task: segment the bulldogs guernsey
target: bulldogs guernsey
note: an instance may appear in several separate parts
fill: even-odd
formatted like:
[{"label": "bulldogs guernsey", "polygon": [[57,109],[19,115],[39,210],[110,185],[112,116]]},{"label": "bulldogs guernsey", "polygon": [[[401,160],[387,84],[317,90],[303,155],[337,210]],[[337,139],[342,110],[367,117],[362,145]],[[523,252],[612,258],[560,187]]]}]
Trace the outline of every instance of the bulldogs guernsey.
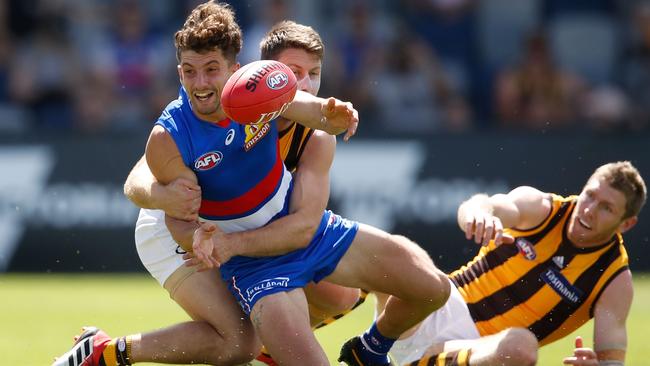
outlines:
[{"label": "bulldogs guernsey", "polygon": [[[156,123],[164,128],[172,136],[186,165],[194,171],[202,191],[202,202],[199,212],[200,218],[216,223],[224,232],[234,232],[258,228],[278,218],[288,214],[288,206],[292,189],[292,178],[281,158],[278,143],[277,125],[275,121],[259,125],[244,125],[228,120],[212,123],[200,120],[193,113],[185,90],[181,87],[179,98],[169,104]],[[314,237],[308,247],[281,256],[271,257],[234,257],[220,267],[221,274],[247,314],[259,298],[273,293],[303,286],[311,281],[318,281],[331,273],[351,243],[359,225],[326,210]]]},{"label": "bulldogs guernsey", "polygon": [[216,222],[224,232],[240,231],[260,227],[272,220],[275,216],[286,214],[291,188],[291,174],[286,170],[278,152],[277,124],[273,122],[260,125],[242,125],[227,119],[214,124],[200,120],[193,114],[185,90],[181,87],[180,96],[167,107],[157,122],[172,136],[181,154],[185,165],[193,170],[202,189],[202,202],[199,212],[201,218]]}]

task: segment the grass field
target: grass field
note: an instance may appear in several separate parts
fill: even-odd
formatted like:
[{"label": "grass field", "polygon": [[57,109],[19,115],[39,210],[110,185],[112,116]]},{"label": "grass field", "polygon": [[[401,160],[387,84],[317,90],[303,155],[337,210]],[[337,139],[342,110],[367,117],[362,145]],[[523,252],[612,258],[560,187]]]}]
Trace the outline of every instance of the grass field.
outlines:
[{"label": "grass field", "polygon": [[[145,275],[85,276],[37,275],[1,275],[0,280],[0,353],[3,359],[0,365],[33,366],[49,365],[53,357],[66,351],[82,325],[98,325],[112,335],[124,335],[161,327],[187,319],[185,315],[157,284],[154,280]],[[650,327],[650,275],[636,274],[635,279],[635,299],[628,324],[629,344],[627,366],[645,366],[650,358],[650,351],[645,338]],[[341,343],[351,336],[364,330],[371,321],[372,305],[364,305],[352,314],[317,332],[318,337],[325,348],[333,364]],[[572,336],[544,348],[540,353],[540,366],[562,365],[561,359],[572,351],[573,340]],[[591,323],[576,333],[583,336],[587,344],[591,344]]]}]

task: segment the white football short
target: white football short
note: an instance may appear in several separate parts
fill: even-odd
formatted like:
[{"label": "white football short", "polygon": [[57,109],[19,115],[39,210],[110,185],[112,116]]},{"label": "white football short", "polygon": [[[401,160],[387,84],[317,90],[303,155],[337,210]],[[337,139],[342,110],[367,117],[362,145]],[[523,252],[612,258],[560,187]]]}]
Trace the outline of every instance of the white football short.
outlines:
[{"label": "white football short", "polygon": [[136,225],[135,232],[135,238],[136,248],[142,263],[152,276],[164,287],[166,282],[170,276],[180,268],[184,268],[184,261],[182,258],[183,251],[173,239],[165,223],[165,213],[161,210],[141,209],[139,215]]},{"label": "white football short", "polygon": [[450,296],[446,304],[441,308],[429,315],[420,325],[416,332],[404,339],[398,340],[391,349],[390,353],[394,360],[400,365],[412,362],[421,358],[429,347],[434,344],[440,344],[452,340],[479,339],[480,335],[472,319],[466,304],[462,296],[452,283]]}]

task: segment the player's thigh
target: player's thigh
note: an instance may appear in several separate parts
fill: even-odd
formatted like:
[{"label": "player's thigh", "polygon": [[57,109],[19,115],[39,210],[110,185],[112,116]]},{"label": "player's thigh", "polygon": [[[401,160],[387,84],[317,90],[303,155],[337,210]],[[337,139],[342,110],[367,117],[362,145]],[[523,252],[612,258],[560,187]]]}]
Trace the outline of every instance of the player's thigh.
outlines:
[{"label": "player's thigh", "polygon": [[[310,306],[325,312],[330,312],[334,313],[343,311],[348,309],[355,305],[359,298],[360,294],[360,290],[356,288],[351,288],[324,281],[317,283],[310,282],[304,289],[304,293]],[[332,315],[336,314],[328,314]]]},{"label": "player's thigh", "polygon": [[[208,322],[223,335],[235,332],[244,332],[254,338],[254,332],[250,323],[230,292],[216,269],[203,272],[197,272],[186,267],[180,267],[165,284],[172,298],[195,320],[200,320]],[[169,289],[169,282],[176,282]]]},{"label": "player's thigh", "polygon": [[426,292],[430,290],[432,280],[439,281],[440,273],[433,264],[428,254],[416,244],[403,236],[389,234],[379,229],[361,223],[354,240],[332,274],[326,280],[346,286],[366,289],[376,292],[381,292],[408,298],[415,292],[422,290]]}]

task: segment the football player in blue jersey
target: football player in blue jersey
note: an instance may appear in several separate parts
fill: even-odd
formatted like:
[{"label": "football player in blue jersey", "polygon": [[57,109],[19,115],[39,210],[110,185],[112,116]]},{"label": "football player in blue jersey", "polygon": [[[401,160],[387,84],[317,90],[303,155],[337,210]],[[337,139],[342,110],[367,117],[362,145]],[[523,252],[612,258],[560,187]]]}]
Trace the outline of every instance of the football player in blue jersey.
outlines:
[{"label": "football player in blue jersey", "polygon": [[[253,308],[255,323],[262,338],[282,364],[329,364],[310,330],[302,287],[309,281],[329,276],[334,282],[399,295],[390,298],[386,309],[367,333],[347,344],[346,352],[364,364],[387,364],[386,353],[398,335],[433,310],[442,305],[448,296],[449,284],[424,252],[406,238],[391,235],[344,219],[326,212],[316,230],[323,228],[314,246],[309,243],[284,243],[282,248],[257,248],[262,253],[248,252],[248,256],[278,254],[309,244],[307,250],[313,249],[319,257],[307,256],[313,263],[298,269],[303,271],[297,278],[280,276],[275,271],[270,278],[241,278],[247,288],[240,288],[234,280],[230,284],[235,296],[241,289],[247,298],[239,297],[242,306]],[[196,180],[179,162],[187,165],[187,151],[179,152],[184,136],[168,136],[177,125],[166,124],[152,133],[147,151],[148,163],[161,183],[169,183],[183,176],[190,182],[183,189],[197,191]],[[198,117],[220,117],[206,101],[216,97],[218,90],[199,84],[200,88],[193,88],[194,72],[219,73],[224,71],[210,67],[212,62],[191,49],[180,53],[187,68],[181,71],[189,74],[179,105],[173,105],[167,116],[176,114],[178,109],[187,108],[196,99]],[[84,354],[86,343],[90,343],[92,353],[96,354],[93,347],[105,346],[102,357],[122,363],[140,360],[157,338],[151,337],[151,343],[145,342],[145,337],[121,338],[112,341],[104,334],[91,329],[76,348]],[[136,236],[144,249],[164,231],[159,229],[160,217],[146,212],[140,219]],[[256,344],[245,338],[247,325],[236,316],[225,323],[226,337],[242,337],[232,342],[237,346]],[[165,338],[168,342],[157,342],[167,349],[154,351],[157,360],[171,362],[184,356],[173,344],[180,341],[184,333],[180,332],[174,337]],[[197,225],[190,222],[189,229],[174,236],[187,248],[191,248],[193,235]],[[237,361],[224,359],[238,352],[232,349],[210,354],[210,363],[232,363]],[[224,286],[201,283],[212,295],[218,305],[223,299]],[[200,29],[201,22],[192,22],[188,28],[199,25],[198,30],[188,29],[188,40],[196,42],[191,33],[212,36],[213,29]],[[229,65],[221,49],[216,52],[209,51],[217,60],[218,66]],[[180,293],[172,284],[170,291],[176,300],[181,296],[191,302],[192,294]],[[213,339],[200,337],[195,332],[199,341],[195,346],[206,345],[214,350]],[[258,261],[271,264],[274,271],[286,269],[276,265],[273,258]],[[296,110],[287,112],[287,117],[300,120],[303,116]],[[324,103],[311,110],[329,112]],[[295,253],[308,253],[303,248],[287,254],[295,259]],[[225,128],[240,128],[226,122],[221,126]],[[189,304],[186,310],[193,315],[192,310],[196,304]],[[231,271],[233,280],[239,273],[236,268]],[[234,262],[238,256],[225,263],[222,269]],[[219,233],[213,231],[208,243]],[[146,257],[156,267],[155,258]],[[216,279],[212,277],[205,277],[210,283]],[[228,237],[233,238],[238,234],[230,232]],[[242,330],[234,335],[226,332]],[[175,250],[175,244],[171,240],[170,247]],[[280,219],[260,229],[268,228]],[[314,122],[320,123],[321,118],[314,118]],[[233,310],[227,303],[223,308]],[[199,11],[198,17],[207,16]],[[201,194],[207,193],[202,185]],[[327,118],[326,122],[333,122],[333,118]],[[162,276],[168,275],[163,268]],[[277,256],[284,259],[287,255]]]},{"label": "football player in blue jersey", "polygon": [[[170,295],[194,320],[155,331],[112,339],[96,328],[87,328],[74,349],[56,362],[68,365],[70,355],[74,365],[121,364],[140,362],[238,364],[249,361],[259,353],[259,343],[248,320],[241,320],[245,317],[220,279],[217,270],[199,273],[183,265],[182,252],[171,238],[162,219],[159,226],[151,216],[143,213],[136,234],[138,252],[147,270],[169,291]],[[191,221],[196,220],[201,201],[201,188],[193,181],[180,178],[166,185],[159,184],[150,173],[145,161],[141,158],[125,185],[125,194],[139,206],[152,209],[157,208],[171,216]],[[315,322],[352,306],[358,298],[358,290],[340,288],[334,285],[322,284],[312,288],[323,288],[323,291],[313,290]],[[333,147],[333,137],[326,133],[315,132],[300,149],[303,156],[298,163],[305,173],[316,168],[312,162],[323,161],[312,156]],[[218,4],[210,3],[196,9],[211,17],[231,38],[233,48],[237,48],[241,35],[229,8]],[[297,32],[271,50],[290,44],[296,47],[301,43],[315,55],[322,58],[322,43],[319,50],[320,37],[312,29],[310,33],[304,33],[299,40],[291,39]],[[321,70],[310,63],[307,71],[294,70],[299,74],[299,88],[307,93],[316,94]],[[339,114],[349,119],[350,106],[336,101],[335,105],[323,104],[323,112],[331,124]],[[200,92],[195,95],[198,114],[210,115],[212,106],[200,102],[206,94]],[[295,206],[306,206],[296,214],[312,209],[311,204],[322,205],[315,224],[320,220],[325,203],[318,200],[305,200]],[[305,220],[302,228],[295,228],[299,231],[309,230],[314,224]],[[287,120],[279,123],[282,130],[291,128]],[[312,188],[323,187],[328,183],[326,178]],[[321,111],[317,109],[317,120],[320,125]],[[295,185],[300,185],[301,179],[297,177]],[[306,26],[299,31],[311,30]],[[215,71],[200,70],[209,74]],[[296,160],[300,154],[294,153]]]}]

